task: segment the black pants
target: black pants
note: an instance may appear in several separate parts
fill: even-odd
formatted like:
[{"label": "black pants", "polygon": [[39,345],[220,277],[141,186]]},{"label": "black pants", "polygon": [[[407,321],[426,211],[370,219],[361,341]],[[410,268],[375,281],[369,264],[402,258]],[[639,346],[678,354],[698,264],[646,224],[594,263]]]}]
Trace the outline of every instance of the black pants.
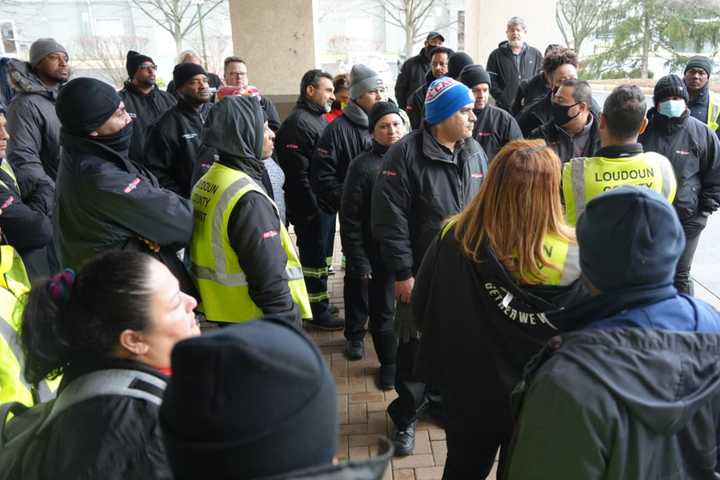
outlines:
[{"label": "black pants", "polygon": [[693,259],[699,242],[700,236],[702,232],[702,228],[696,229],[689,229],[685,228],[686,241],[686,245],[684,250],[679,259],[676,269],[676,273],[674,281],[675,286],[680,293],[684,293],[690,295],[694,295],[694,285],[693,281],[690,277],[690,272]]},{"label": "black pants", "polygon": [[[380,363],[384,365],[392,365],[396,363],[397,349],[397,341],[393,330],[394,300],[394,276],[375,268],[371,279],[351,278],[347,273],[344,279],[345,326],[345,338],[350,341],[355,340],[363,340],[366,333],[365,325],[369,316],[369,327]],[[349,264],[347,271],[352,271]]]},{"label": "black pants", "polygon": [[326,260],[328,253],[328,239],[334,237],[335,227],[335,216],[322,213],[310,220],[293,221],[297,238],[299,258],[302,266],[314,321],[328,321],[329,295],[327,286],[328,270]]}]

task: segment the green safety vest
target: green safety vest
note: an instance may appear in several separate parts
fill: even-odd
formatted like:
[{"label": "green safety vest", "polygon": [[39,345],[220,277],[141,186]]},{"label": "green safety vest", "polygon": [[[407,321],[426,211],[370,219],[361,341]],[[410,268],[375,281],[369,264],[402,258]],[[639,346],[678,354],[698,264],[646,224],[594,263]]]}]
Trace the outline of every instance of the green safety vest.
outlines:
[{"label": "green safety vest", "polygon": [[[550,268],[541,268],[541,272],[545,275],[545,279],[541,284],[551,286],[568,286],[580,276],[579,255],[578,245],[575,243],[571,243],[554,233],[548,233],[543,240],[543,247],[546,256],[554,265],[558,266],[558,270]],[[457,221],[453,219],[444,226],[441,235],[441,239],[450,231]]]},{"label": "green safety vest", "polygon": [[0,404],[16,401],[31,407],[37,401],[46,401],[52,399],[59,383],[59,379],[50,382],[43,381],[35,388],[26,382],[22,374],[23,356],[17,336],[22,321],[22,305],[18,299],[30,290],[30,284],[26,271],[19,254],[10,245],[1,245],[0,250]]},{"label": "green safety vest", "polygon": [[671,203],[674,199],[677,186],[672,166],[667,158],[655,152],[647,152],[631,157],[610,158],[600,157],[581,157],[572,159],[564,165],[562,176],[562,186],[568,223],[574,226],[584,210],[588,202],[605,191],[625,185],[645,186],[659,192]]},{"label": "green safety vest", "polygon": [[717,121],[718,117],[720,114],[720,97],[715,93],[708,90],[710,97],[708,102],[707,125],[714,133],[720,126]]},{"label": "green safety vest", "polygon": [[[210,321],[238,323],[245,322],[261,317],[264,313],[250,298],[247,279],[240,266],[238,258],[229,241],[228,230],[229,217],[238,201],[248,192],[257,192],[264,196],[272,203],[279,218],[277,207],[261,188],[245,173],[216,162],[192,189],[192,200],[194,207],[194,228],[190,248],[193,274],[201,297],[201,310]],[[288,259],[286,270],[289,287],[294,303],[298,305],[302,318],[311,320],[312,314],[302,271],[302,267],[285,226],[280,222],[280,240]]]}]

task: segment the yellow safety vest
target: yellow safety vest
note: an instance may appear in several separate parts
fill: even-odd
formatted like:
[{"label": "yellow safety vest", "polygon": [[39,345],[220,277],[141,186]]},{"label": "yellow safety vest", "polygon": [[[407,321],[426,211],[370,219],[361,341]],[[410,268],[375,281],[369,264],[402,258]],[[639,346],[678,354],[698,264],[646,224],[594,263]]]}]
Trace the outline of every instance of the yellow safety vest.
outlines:
[{"label": "yellow safety vest", "polygon": [[[230,215],[238,201],[248,192],[259,192],[272,203],[279,218],[279,213],[274,203],[256,183],[245,173],[216,162],[192,189],[192,200],[194,207],[194,229],[190,248],[193,274],[201,297],[200,309],[210,321],[239,323],[257,319],[263,315],[262,310],[254,303],[249,294],[247,279],[241,267],[237,256],[230,243],[228,233],[228,223]],[[280,240],[288,259],[286,271],[293,300],[298,306],[303,319],[312,319],[312,314],[302,271],[302,267],[285,226],[280,222]]]},{"label": "yellow safety vest", "polygon": [[37,401],[46,401],[52,399],[59,383],[59,379],[50,382],[42,381],[35,389],[25,381],[22,373],[23,357],[17,336],[22,321],[22,305],[18,299],[30,290],[30,283],[24,266],[18,253],[10,245],[1,245],[0,250],[0,404],[16,401],[31,407]]},{"label": "yellow safety vest", "polygon": [[562,184],[567,220],[570,225],[575,225],[589,201],[604,192],[625,185],[634,185],[647,187],[661,193],[671,204],[675,197],[677,185],[672,166],[667,158],[655,152],[647,152],[631,157],[609,158],[602,157],[575,158],[566,163],[563,168]]},{"label": "yellow safety vest", "polygon": [[[16,177],[12,168],[10,164],[7,160],[8,159],[2,159],[0,165],[0,169],[1,169],[12,178],[17,186],[17,182]],[[4,186],[4,187],[9,189],[10,187],[7,185],[0,178],[0,185]]]},{"label": "yellow safety vest", "polygon": [[[558,286],[565,286],[569,285],[580,277],[579,254],[578,244],[568,242],[555,233],[548,233],[543,240],[543,248],[547,257],[551,262],[559,267],[559,270],[548,268],[541,268],[541,271],[546,277],[541,285]],[[456,223],[455,218],[446,224],[442,229],[441,238],[444,238]]]},{"label": "yellow safety vest", "polygon": [[720,126],[717,121],[718,117],[720,114],[720,97],[715,93],[708,90],[709,96],[708,106],[707,121],[707,125],[714,133]]}]

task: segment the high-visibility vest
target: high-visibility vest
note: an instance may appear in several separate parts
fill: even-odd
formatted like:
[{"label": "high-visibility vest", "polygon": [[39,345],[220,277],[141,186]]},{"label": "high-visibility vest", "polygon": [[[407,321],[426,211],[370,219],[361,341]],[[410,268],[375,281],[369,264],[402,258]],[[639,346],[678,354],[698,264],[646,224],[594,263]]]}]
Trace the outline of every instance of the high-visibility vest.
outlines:
[{"label": "high-visibility vest", "polygon": [[[545,277],[541,285],[556,286],[568,286],[580,276],[579,253],[578,245],[567,241],[555,233],[548,233],[543,240],[543,249],[548,260],[558,268],[541,267],[540,270]],[[456,218],[448,222],[443,228],[441,235],[443,239],[456,223]]]},{"label": "high-visibility vest", "polygon": [[677,186],[673,168],[667,158],[655,152],[646,152],[635,156],[614,158],[596,157],[581,157],[572,159],[563,166],[562,187],[568,224],[575,225],[584,211],[588,202],[605,191],[625,185],[634,185],[648,187],[660,193],[671,203],[674,199]]},{"label": "high-visibility vest", "polygon": [[[0,159],[0,167],[6,174],[10,176],[17,186],[17,180],[14,172],[10,164],[7,159]],[[11,188],[7,185],[0,178],[0,185],[8,189]]]},{"label": "high-visibility vest", "polygon": [[708,107],[707,120],[706,124],[714,133],[720,126],[717,121],[718,117],[720,114],[720,96],[715,93],[708,90],[709,96]]},{"label": "high-visibility vest", "polygon": [[22,316],[22,305],[18,299],[30,290],[30,284],[26,271],[19,254],[10,245],[1,245],[0,250],[0,404],[16,401],[31,407],[36,401],[46,401],[52,399],[59,383],[58,378],[53,382],[42,381],[36,388],[30,385],[25,381],[22,373],[24,357],[20,347],[17,335],[20,328]]},{"label": "high-visibility vest", "polygon": [[[237,202],[248,192],[256,192],[266,197],[274,207],[279,220],[279,213],[274,203],[258,185],[245,173],[215,162],[193,188],[191,197],[194,205],[194,226],[191,244],[191,267],[201,298],[200,309],[210,321],[240,323],[260,318],[264,313],[253,301],[249,294],[247,279],[241,267],[237,256],[229,241],[228,224],[230,216]],[[280,240],[288,260],[286,267],[289,288],[294,302],[299,308],[302,318],[311,319],[312,315],[301,264],[285,226],[280,222]]]}]

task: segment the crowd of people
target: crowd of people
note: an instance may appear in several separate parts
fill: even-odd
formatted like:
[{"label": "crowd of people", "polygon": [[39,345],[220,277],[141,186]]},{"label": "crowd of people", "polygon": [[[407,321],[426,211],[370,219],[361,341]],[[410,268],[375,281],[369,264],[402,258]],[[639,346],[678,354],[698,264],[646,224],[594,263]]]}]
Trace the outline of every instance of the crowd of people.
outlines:
[{"label": "crowd of people", "polygon": [[[301,77],[295,109],[283,120],[271,100],[249,82],[248,65],[237,55],[226,58],[222,78],[206,71],[196,53],[182,52],[167,91],[158,89],[154,59],[136,51],[127,52],[127,80],[121,90],[93,78],[69,78],[70,54],[52,38],[33,42],[28,60],[7,63],[12,96],[0,100],[0,448],[0,478],[195,479],[209,475],[222,479],[381,479],[391,456],[412,455],[418,418],[433,416],[447,432],[445,480],[487,478],[499,454],[498,478],[713,478],[719,470],[720,313],[694,297],[690,268],[703,228],[720,203],[720,98],[709,87],[712,59],[692,56],[682,76],[664,75],[654,86],[651,109],[637,85],[619,85],[599,106],[588,82],[577,79],[577,52],[552,44],[543,53],[527,44],[525,21],[515,16],[507,22],[507,38],[489,56],[486,67],[446,47],[441,33],[430,32],[420,53],[402,64],[391,100],[378,73],[360,63],[341,76],[312,68]],[[336,384],[319,350],[303,328],[345,332],[344,353],[350,361],[363,359],[368,330],[379,358],[378,388],[398,392],[386,409],[393,425],[390,441],[379,437],[376,457],[362,462],[337,462]],[[328,284],[338,224],[344,257],[344,313],[331,304]],[[201,335],[200,324],[219,327]]]}]

